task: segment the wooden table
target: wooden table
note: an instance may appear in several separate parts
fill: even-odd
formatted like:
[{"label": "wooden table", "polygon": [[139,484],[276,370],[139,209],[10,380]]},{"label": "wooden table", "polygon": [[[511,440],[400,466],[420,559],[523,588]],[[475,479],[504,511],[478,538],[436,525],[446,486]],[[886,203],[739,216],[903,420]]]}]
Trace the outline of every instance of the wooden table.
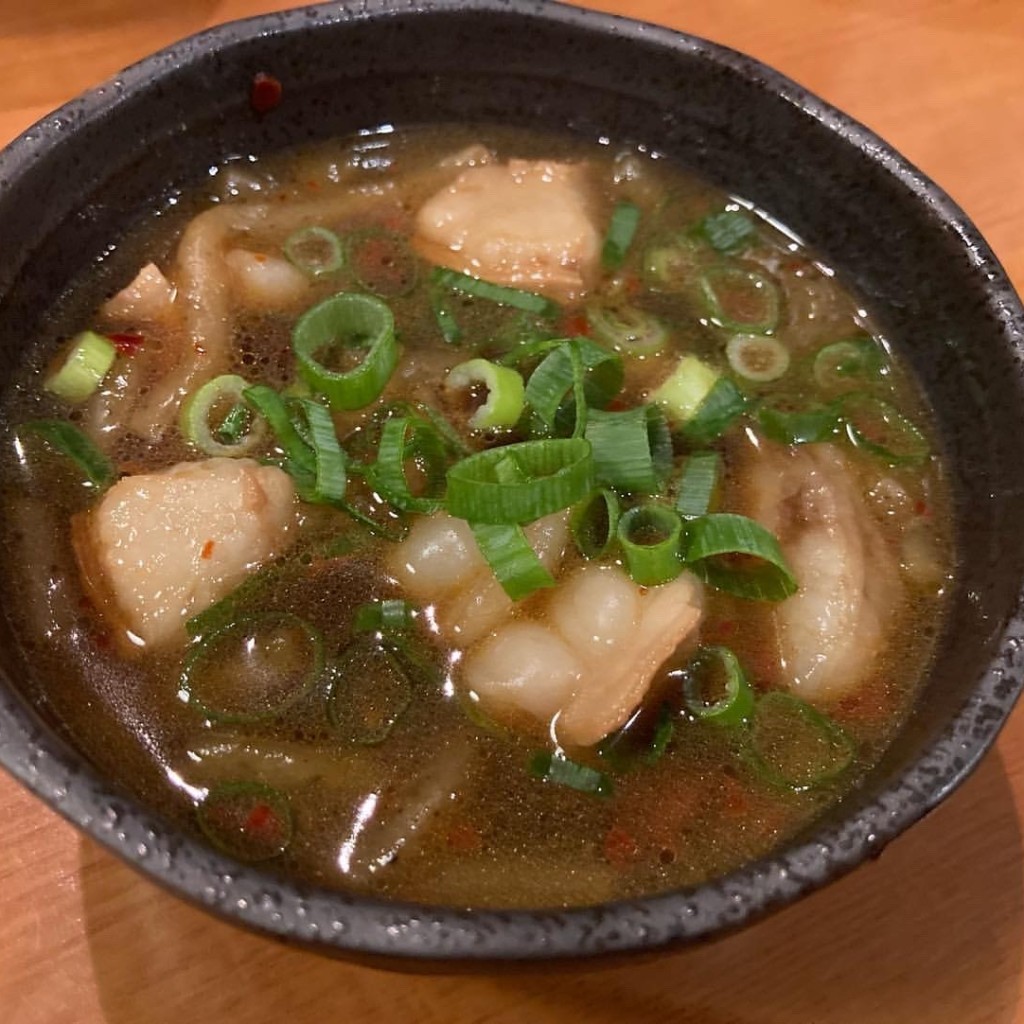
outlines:
[{"label": "wooden table", "polygon": [[[461,1024],[655,1021],[688,1024],[1008,1024],[1024,1024],[1024,884],[1019,817],[1024,806],[1024,712],[1018,712],[977,774],[938,812],[853,876],[750,930],[715,945],[635,966],[561,976],[538,974],[459,978],[389,976],[291,951],[208,918],[157,889],[67,826],[6,777],[0,779],[0,1024],[243,1024],[368,1021]],[[607,0],[598,6],[702,34],[765,59],[874,128],[949,190],[980,226],[1020,287],[1024,278],[1024,5],[1016,0]],[[0,145],[67,98],[163,44],[217,22],[277,8],[273,0],[179,0],[167,5],[121,0],[0,0]]]}]

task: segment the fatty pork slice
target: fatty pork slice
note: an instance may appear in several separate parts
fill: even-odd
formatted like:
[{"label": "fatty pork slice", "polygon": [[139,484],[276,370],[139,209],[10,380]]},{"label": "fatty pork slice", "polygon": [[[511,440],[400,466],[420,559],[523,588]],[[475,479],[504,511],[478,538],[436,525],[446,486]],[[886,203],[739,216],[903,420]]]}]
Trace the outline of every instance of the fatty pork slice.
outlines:
[{"label": "fatty pork slice", "polygon": [[281,554],[288,547],[297,509],[292,481],[282,470],[247,459],[214,458],[204,461],[178,464],[162,471],[123,478],[107,492],[97,507],[74,523],[75,550],[88,585],[115,622],[126,630],[132,643],[154,648],[186,640],[185,622],[227,594],[261,564]]},{"label": "fatty pork slice", "polygon": [[596,272],[601,240],[590,214],[583,165],[543,161],[513,160],[506,164],[487,164],[470,167],[423,205],[416,218],[416,247],[427,260],[488,281],[538,292],[564,302],[581,297]]}]

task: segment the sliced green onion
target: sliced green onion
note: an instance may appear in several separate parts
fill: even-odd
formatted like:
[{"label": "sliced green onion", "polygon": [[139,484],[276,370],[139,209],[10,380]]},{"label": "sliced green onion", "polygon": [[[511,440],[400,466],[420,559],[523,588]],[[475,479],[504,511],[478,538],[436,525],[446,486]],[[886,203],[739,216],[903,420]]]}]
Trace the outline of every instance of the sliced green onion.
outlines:
[{"label": "sliced green onion", "polygon": [[739,390],[732,381],[726,378],[719,378],[701,404],[696,413],[683,427],[683,434],[692,444],[703,445],[709,443],[721,435],[746,409],[749,403],[747,398]]},{"label": "sliced green onion", "polygon": [[584,436],[592,445],[596,481],[600,485],[612,487],[619,491],[637,494],[652,494],[660,492],[671,468],[672,456],[671,437],[662,412],[658,407],[646,405],[619,412],[590,410]]},{"label": "sliced green onion", "polygon": [[608,552],[615,539],[620,513],[620,505],[618,495],[613,490],[605,488],[597,491],[574,509],[570,523],[571,531],[578,550],[586,559],[600,559]]},{"label": "sliced green onion", "polygon": [[525,386],[521,375],[515,370],[478,357],[460,364],[451,370],[445,383],[446,389],[453,391],[467,391],[481,384],[486,391],[486,399],[469,420],[469,426],[474,429],[486,429],[512,427],[518,421],[525,407]]},{"label": "sliced green onion", "polygon": [[445,288],[502,305],[510,306],[527,312],[550,318],[557,316],[560,311],[558,304],[538,294],[514,288],[503,286],[446,268],[437,268],[434,273],[434,281]]},{"label": "sliced green onion", "polygon": [[313,500],[319,503],[338,503],[344,498],[347,484],[347,455],[340,447],[331,414],[325,407],[310,399],[294,399],[305,417],[315,461],[315,481],[313,487]]},{"label": "sliced green onion", "polygon": [[606,303],[591,303],[586,310],[587,320],[595,339],[626,355],[641,356],[657,353],[665,347],[669,339],[669,332],[663,323],[656,317],[630,305]]},{"label": "sliced green onion", "polygon": [[828,344],[818,351],[814,359],[812,371],[816,383],[824,390],[830,393],[859,388],[867,380],[879,377],[887,362],[880,346],[871,337],[854,337]]},{"label": "sliced green onion", "polygon": [[653,586],[668,582],[678,576],[682,570],[680,551],[683,534],[683,524],[678,514],[667,506],[655,503],[647,503],[628,510],[619,520],[617,535],[625,557],[627,569],[633,581],[642,586]]},{"label": "sliced green onion", "polygon": [[250,600],[271,587],[280,573],[279,567],[271,565],[249,576],[240,584],[219,600],[187,620],[185,624],[186,631],[191,640],[205,637],[226,627],[240,618],[246,605]]},{"label": "sliced green onion", "polygon": [[736,254],[747,248],[756,239],[758,232],[755,224],[747,213],[727,210],[706,216],[700,223],[700,232],[715,250],[729,254]]},{"label": "sliced green onion", "polygon": [[317,278],[336,272],[342,268],[344,261],[341,242],[335,233],[321,226],[309,226],[296,231],[286,239],[283,248],[286,258],[296,267],[313,278]]},{"label": "sliced green onion", "polygon": [[316,482],[317,467],[315,454],[296,428],[289,413],[286,402],[276,391],[265,385],[255,385],[244,390],[242,394],[246,402],[265,419],[284,455],[283,467],[293,478],[300,496],[305,500],[312,500]]},{"label": "sliced green onion", "polygon": [[435,280],[432,284],[431,291],[431,307],[439,329],[445,342],[452,345],[459,344],[463,338],[463,332],[451,308],[451,293]]},{"label": "sliced green onion", "polygon": [[390,633],[403,631],[413,627],[415,620],[415,608],[411,603],[403,599],[386,599],[378,601],[368,602],[361,605],[356,609],[353,620],[353,632],[371,632]]},{"label": "sliced green onion", "polygon": [[[753,691],[736,655],[727,647],[713,646],[701,648],[685,670],[683,687],[686,705],[691,714],[704,721],[721,726],[740,726],[752,716],[755,701]],[[709,690],[721,686],[725,693],[718,699],[708,700]]]},{"label": "sliced green onion", "polygon": [[687,458],[680,478],[677,492],[676,509],[684,520],[690,520],[707,514],[718,480],[721,458],[715,451],[695,452]]},{"label": "sliced green onion", "polygon": [[336,734],[343,739],[360,745],[375,745],[385,740],[411,702],[413,693],[409,678],[395,654],[380,645],[360,642],[348,648],[331,668],[332,684],[328,699],[328,716]]},{"label": "sliced green onion", "polygon": [[846,770],[852,762],[856,752],[852,739],[837,723],[798,697],[779,691],[771,691],[761,696],[755,706],[749,737],[749,750],[755,767],[772,782],[800,791],[828,782]]},{"label": "sliced green onion", "polygon": [[291,706],[310,689],[323,670],[324,646],[322,635],[306,621],[292,614],[274,612],[243,618],[204,636],[189,651],[181,671],[179,697],[193,709],[208,719],[226,722],[253,722],[276,716]]},{"label": "sliced green onion", "polygon": [[812,407],[804,409],[788,410],[766,405],[758,410],[758,419],[766,436],[770,439],[783,444],[800,444],[826,441],[834,436],[839,427],[839,408],[834,405]]},{"label": "sliced green onion", "polygon": [[[227,374],[216,377],[202,385],[183,405],[180,423],[181,429],[187,440],[207,455],[229,457],[245,455],[262,443],[266,435],[266,422],[261,418],[251,416],[245,406],[243,396],[249,384],[239,375]],[[229,428],[229,434],[235,434],[236,440],[230,443],[222,443],[217,436],[222,434],[231,416],[238,422]],[[211,425],[211,416],[221,414],[221,424],[215,427]]]},{"label": "sliced green onion", "polygon": [[287,796],[272,787],[249,780],[223,782],[211,788],[197,810],[197,820],[202,832],[218,850],[239,861],[254,862],[268,860],[282,853],[292,841],[293,821]]},{"label": "sliced green onion", "polygon": [[671,708],[667,705],[663,705],[659,714],[651,744],[644,759],[649,764],[656,763],[666,753],[674,735],[675,727],[674,719]]},{"label": "sliced green onion", "polygon": [[614,208],[602,249],[602,264],[605,269],[612,270],[618,269],[624,261],[639,224],[641,213],[637,206],[628,202],[618,202]]},{"label": "sliced green onion", "polygon": [[[335,409],[357,409],[365,407],[380,395],[398,362],[399,354],[391,311],[383,302],[371,296],[352,293],[339,293],[307,311],[296,324],[291,340],[301,374],[314,390],[325,395]],[[322,360],[336,356],[348,356],[357,350],[362,358],[351,369],[340,371],[329,369]]]},{"label": "sliced green onion", "polygon": [[100,386],[116,359],[116,347],[108,338],[92,331],[86,331],[75,336],[62,366],[45,379],[43,385],[45,390],[70,403],[80,403],[89,398]]},{"label": "sliced green onion", "polygon": [[755,521],[744,516],[728,513],[716,513],[700,517],[688,523],[684,560],[693,572],[717,588],[750,600],[780,601],[796,592],[797,586],[774,535]]},{"label": "sliced green onion", "polygon": [[613,791],[612,781],[606,774],[568,759],[563,754],[546,752],[539,752],[532,757],[529,766],[530,773],[538,779],[587,793],[603,796],[610,796]]},{"label": "sliced green onion", "polygon": [[250,425],[253,421],[249,410],[244,401],[238,401],[230,409],[215,432],[215,436],[225,444],[236,445],[241,443],[244,435],[248,433]]},{"label": "sliced green onion", "polygon": [[739,334],[730,338],[726,346],[726,355],[730,365],[735,372],[745,379],[759,383],[763,383],[776,380],[785,374],[790,364],[790,355],[788,349],[776,338],[759,335]]},{"label": "sliced green onion", "polygon": [[697,284],[702,269],[715,254],[697,240],[682,235],[670,240],[661,241],[648,246],[643,259],[643,277],[648,286],[657,291],[674,293],[692,291]]},{"label": "sliced green onion", "polygon": [[354,278],[361,287],[381,297],[400,297],[408,294],[416,287],[419,267],[418,261],[404,237],[397,233],[378,227],[356,232],[349,236],[346,242],[346,255],[349,268]]},{"label": "sliced green onion", "polygon": [[762,334],[770,333],[778,326],[781,308],[781,295],[778,285],[764,273],[759,270],[740,266],[724,265],[703,270],[700,283],[709,318],[715,325],[732,331]]},{"label": "sliced green onion", "polygon": [[850,393],[839,399],[842,419],[849,439],[858,448],[874,455],[891,465],[918,464],[927,458],[929,451],[927,439],[917,426],[888,403],[873,396],[860,393]]},{"label": "sliced green onion", "polygon": [[675,712],[669,704],[663,702],[655,719],[642,709],[635,712],[626,723],[599,743],[596,749],[598,755],[617,775],[632,771],[641,766],[654,764],[666,753],[675,731]]},{"label": "sliced green onion", "polygon": [[509,524],[470,523],[479,549],[502,587],[511,600],[518,601],[539,589],[554,587],[555,581],[530,544],[521,526]]},{"label": "sliced green onion", "polygon": [[526,384],[525,399],[550,433],[555,429],[557,414],[568,393],[575,390],[578,383],[578,367],[575,362],[574,349],[584,371],[583,387],[587,406],[602,408],[622,387],[624,373],[621,358],[582,337],[564,340],[548,341],[528,347],[530,352],[521,350],[518,354],[520,359],[528,358],[538,351],[546,351],[546,355],[530,376]]},{"label": "sliced green onion", "polygon": [[18,429],[38,435],[52,449],[70,459],[84,474],[89,485],[98,489],[106,488],[117,479],[117,472],[111,460],[79,429],[67,421],[55,420],[37,420],[25,423]]},{"label": "sliced green onion", "polygon": [[[444,442],[433,426],[412,416],[387,419],[382,428],[377,460],[366,472],[373,487],[390,503],[401,510],[429,514],[442,506],[441,492],[444,486],[446,462]],[[412,493],[406,473],[406,464],[409,459],[418,457],[425,466],[429,493],[417,496]]]},{"label": "sliced green onion", "polygon": [[671,421],[684,423],[693,418],[720,378],[720,374],[694,355],[684,355],[669,376],[650,394],[649,399],[663,408]]},{"label": "sliced green onion", "polygon": [[[483,451],[460,461],[448,470],[447,508],[450,514],[473,523],[528,523],[551,513],[576,504],[589,494],[594,486],[594,463],[590,444],[584,439],[548,439],[520,443]],[[510,479],[509,468],[518,471],[519,479]]]}]

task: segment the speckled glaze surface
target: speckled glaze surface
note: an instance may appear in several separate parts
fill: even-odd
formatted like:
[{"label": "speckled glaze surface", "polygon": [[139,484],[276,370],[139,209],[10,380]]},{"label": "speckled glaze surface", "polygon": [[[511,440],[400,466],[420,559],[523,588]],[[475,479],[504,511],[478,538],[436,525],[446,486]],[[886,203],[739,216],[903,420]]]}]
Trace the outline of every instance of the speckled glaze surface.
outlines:
[{"label": "speckled glaze surface", "polygon": [[[38,313],[151,206],[230,153],[259,152],[386,122],[494,120],[641,142],[759,204],[804,237],[864,297],[890,339],[914,366],[937,410],[955,494],[956,534],[963,566],[919,712],[863,787],[796,844],[711,884],[647,899],[566,911],[473,912],[381,902],[298,887],[230,862],[168,827],[95,773],[18,694],[18,648],[0,621],[0,763],[69,820],[166,887],[230,920],[291,942],[393,968],[451,970],[499,960],[529,962],[632,953],[708,939],[755,919],[857,866],[942,800],[974,768],[1014,704],[1024,678],[1024,630],[1020,602],[1024,565],[1024,311],[996,260],[967,218],[942,192],[871,133],[785,78],[743,55],[663,29],[555,5],[496,0],[335,3],[216,28],[155,55],[40,122],[0,156],[0,374],[8,374]],[[248,106],[248,82],[260,70],[279,77],[285,89],[282,107],[260,118]]]}]

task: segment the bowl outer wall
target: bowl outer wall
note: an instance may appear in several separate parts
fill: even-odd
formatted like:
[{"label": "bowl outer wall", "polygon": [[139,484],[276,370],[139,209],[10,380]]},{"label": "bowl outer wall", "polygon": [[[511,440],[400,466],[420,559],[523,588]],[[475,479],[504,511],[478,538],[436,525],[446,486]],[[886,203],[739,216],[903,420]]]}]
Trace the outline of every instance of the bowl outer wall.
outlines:
[{"label": "bowl outer wall", "polygon": [[[534,124],[646,142],[777,215],[845,274],[918,373],[941,414],[942,439],[953,470],[958,544],[965,560],[922,709],[867,783],[802,842],[709,884],[652,898],[573,910],[472,912],[390,903],[298,886],[233,863],[176,832],[96,774],[23,700],[9,678],[0,692],[0,763],[70,821],[169,889],[239,924],[294,942],[386,965],[459,967],[497,959],[526,961],[650,950],[719,935],[784,904],[853,868],[939,802],[968,774],[994,738],[1021,689],[1023,627],[1018,610],[1024,551],[1014,528],[1024,514],[1024,425],[1020,360],[1023,314],[1012,287],[976,229],[948,197],[870,132],[774,71],[734,51],[660,28],[553,4],[440,2],[326,5],[221,26],[156,54],[38,123],[0,156],[0,357],[7,375],[18,358],[16,337],[94,255],[143,212],[154,195],[183,184],[226,152],[256,152],[382,122],[468,118]],[[246,111],[247,82],[263,69],[286,83],[283,108],[261,119]],[[8,678],[18,674],[14,639],[3,642]],[[374,77],[373,91],[350,88],[364,76]]]}]

